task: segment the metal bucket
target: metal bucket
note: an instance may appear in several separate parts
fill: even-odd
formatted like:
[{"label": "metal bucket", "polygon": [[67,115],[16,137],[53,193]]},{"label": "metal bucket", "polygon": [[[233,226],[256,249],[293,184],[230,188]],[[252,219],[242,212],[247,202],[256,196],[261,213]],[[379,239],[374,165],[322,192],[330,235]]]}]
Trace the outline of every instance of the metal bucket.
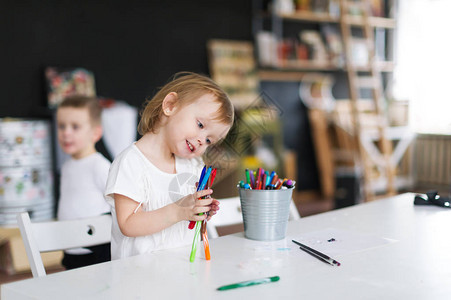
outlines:
[{"label": "metal bucket", "polygon": [[285,238],[289,214],[293,188],[276,190],[254,190],[239,188],[239,192],[244,225],[245,238],[261,241],[271,241],[280,240]]}]

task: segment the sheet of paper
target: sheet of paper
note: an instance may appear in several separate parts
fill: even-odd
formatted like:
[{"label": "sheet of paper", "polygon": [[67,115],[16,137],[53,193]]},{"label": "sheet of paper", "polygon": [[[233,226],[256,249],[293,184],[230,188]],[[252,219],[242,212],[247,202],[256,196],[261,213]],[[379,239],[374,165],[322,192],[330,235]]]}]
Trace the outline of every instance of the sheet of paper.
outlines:
[{"label": "sheet of paper", "polygon": [[307,233],[291,238],[316,250],[331,256],[340,255],[361,251],[395,242],[395,240],[387,238],[363,234],[355,232],[332,228],[328,228],[326,229]]}]

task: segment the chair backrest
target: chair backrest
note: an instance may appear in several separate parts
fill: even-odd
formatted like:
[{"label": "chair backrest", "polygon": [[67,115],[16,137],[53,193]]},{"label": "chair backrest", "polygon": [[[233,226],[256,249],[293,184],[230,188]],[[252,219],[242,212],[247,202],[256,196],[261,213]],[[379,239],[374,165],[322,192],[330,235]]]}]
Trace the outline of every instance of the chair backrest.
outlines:
[{"label": "chair backrest", "polygon": [[87,247],[107,243],[111,241],[111,233],[112,217],[108,214],[94,217],[72,220],[40,222],[32,223],[29,216],[28,212],[24,212],[17,215],[17,220],[25,247],[33,277],[38,277],[45,276],[46,272],[42,260],[40,253],[82,247]]},{"label": "chair backrest", "polygon": [[[240,199],[239,197],[233,197],[229,198],[218,199],[220,202],[220,209],[216,215],[210,219],[207,223],[207,231],[210,238],[215,238],[219,236],[216,227],[238,224],[243,222]],[[291,199],[289,216],[289,220],[296,220],[300,218],[300,216],[295,204]]]}]

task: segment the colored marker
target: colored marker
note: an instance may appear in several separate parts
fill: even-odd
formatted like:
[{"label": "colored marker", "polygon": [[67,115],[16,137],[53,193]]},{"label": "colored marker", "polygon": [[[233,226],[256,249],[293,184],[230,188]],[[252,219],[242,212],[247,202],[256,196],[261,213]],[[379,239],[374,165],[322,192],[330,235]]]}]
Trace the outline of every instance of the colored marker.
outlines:
[{"label": "colored marker", "polygon": [[257,178],[255,185],[255,189],[259,190],[261,185],[261,181],[258,179]]},{"label": "colored marker", "polygon": [[[205,175],[206,169],[206,165],[204,165],[203,169],[202,169],[198,184],[197,189],[197,191],[200,191],[201,189],[201,185],[203,181]],[[195,223],[194,221],[190,221],[188,227],[189,229],[193,229],[195,227]]]},{"label": "colored marker", "polygon": [[210,175],[211,179],[210,186],[207,188],[211,188],[211,187],[213,184],[214,180],[216,176],[217,170],[218,169],[214,168],[213,169],[211,173],[211,177]]},{"label": "colored marker", "polygon": [[[202,222],[198,221],[194,223],[195,225],[195,232],[191,251],[190,256],[190,262],[194,262],[197,249],[197,241],[199,237],[200,233],[200,229]],[[205,187],[207,183],[211,173],[212,169],[211,165],[207,170],[201,186],[200,188],[202,191]],[[195,221],[190,221],[189,228],[191,227],[191,223]]]},{"label": "colored marker", "polygon": [[250,181],[251,179],[250,184],[253,189],[255,186],[255,180],[254,173],[251,169],[249,172],[250,174]]},{"label": "colored marker", "polygon": [[246,281],[228,285],[222,286],[218,288],[216,289],[220,291],[221,291],[233,289],[237,288],[244,287],[261,284],[280,281],[278,280],[281,278],[278,276],[272,276],[274,277],[269,277],[253,280]]},{"label": "colored marker", "polygon": [[210,176],[212,169],[211,165],[207,170],[200,186],[200,190],[204,190]]},{"label": "colored marker", "polygon": [[190,255],[190,262],[194,262],[196,253],[197,251],[197,241],[199,237],[200,232],[201,222],[195,222],[195,232]]},{"label": "colored marker", "polygon": [[271,180],[270,184],[273,186],[275,186],[276,183],[278,179],[278,175],[276,174],[275,173]]},{"label": "colored marker", "polygon": [[265,185],[266,186],[270,184],[270,176],[268,171],[265,171],[266,178]]},{"label": "colored marker", "polygon": [[[204,170],[206,166],[205,165],[201,175],[201,179],[199,181],[197,191],[204,190],[207,183],[209,179],[212,168],[211,166],[210,166],[205,173]],[[196,222],[194,221],[190,221],[188,227],[189,229],[193,229],[195,226]]]},{"label": "colored marker", "polygon": [[204,166],[201,173],[198,184],[197,191],[199,191],[201,182],[202,182],[206,171],[206,165],[204,165]]},{"label": "colored marker", "polygon": [[270,175],[269,182],[271,185],[273,180],[273,179],[276,174],[275,170],[274,172],[273,170]]},{"label": "colored marker", "polygon": [[293,188],[296,182],[294,180],[290,180],[290,179],[285,182],[287,183],[285,183],[287,188]]},{"label": "colored marker", "polygon": [[247,168],[245,171],[247,183],[250,184],[251,184],[250,175],[249,176],[249,171]]},{"label": "colored marker", "polygon": [[261,183],[262,177],[262,170],[263,170],[260,166],[257,171],[257,181],[258,179]]}]

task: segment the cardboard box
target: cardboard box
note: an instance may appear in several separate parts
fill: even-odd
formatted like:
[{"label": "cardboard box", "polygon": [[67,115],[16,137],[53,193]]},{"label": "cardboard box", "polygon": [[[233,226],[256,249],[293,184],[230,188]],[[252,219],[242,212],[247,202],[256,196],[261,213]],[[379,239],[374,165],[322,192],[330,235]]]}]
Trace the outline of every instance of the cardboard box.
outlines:
[{"label": "cardboard box", "polygon": [[[0,271],[10,275],[26,272],[30,272],[31,271],[22,237],[18,228],[10,228],[0,227]],[[56,251],[54,252],[41,253],[45,269],[62,267],[61,262],[63,255],[63,251]]]}]

